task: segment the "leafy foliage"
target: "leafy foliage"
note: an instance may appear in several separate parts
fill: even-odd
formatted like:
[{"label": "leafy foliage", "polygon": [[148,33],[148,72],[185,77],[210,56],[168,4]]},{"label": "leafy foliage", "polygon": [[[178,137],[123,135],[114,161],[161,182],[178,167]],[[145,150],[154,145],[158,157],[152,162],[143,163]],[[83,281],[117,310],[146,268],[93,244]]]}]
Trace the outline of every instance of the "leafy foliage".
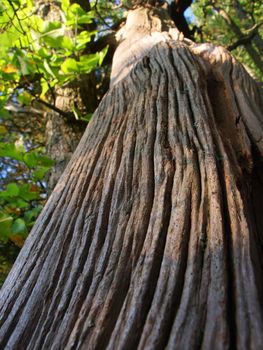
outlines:
[{"label": "leafy foliage", "polygon": [[22,135],[17,140],[17,133],[10,134],[2,125],[2,132],[0,136],[1,177],[0,208],[0,240],[3,242],[11,241],[21,248],[25,238],[34,223],[37,216],[41,209],[46,198],[46,194],[44,177],[52,165],[52,161],[44,154],[45,150],[44,147],[32,148],[29,143],[24,140]]},{"label": "leafy foliage", "polygon": [[[86,12],[77,4],[70,4],[70,0],[61,0],[61,8],[63,21],[45,21],[34,13],[33,1],[29,0],[18,0],[11,6],[9,0],[3,0],[0,10],[0,38],[2,49],[2,53],[0,57],[0,89],[1,93],[0,108],[10,99],[10,96],[16,96],[24,104],[30,104],[35,97],[46,98],[48,92],[55,86],[61,86],[66,83],[75,79],[78,74],[87,74],[102,64],[104,58],[107,52],[107,47],[99,52],[92,54],[83,54],[83,51],[97,32],[83,29],[85,25],[92,23],[94,16],[94,11]],[[67,35],[70,32],[74,32],[74,36]]]},{"label": "leafy foliage", "polygon": [[[88,12],[83,10],[79,4],[66,0],[59,1],[61,21],[52,20],[46,21],[37,14],[33,0],[2,0],[0,6],[0,39],[1,43],[0,64],[0,120],[2,124],[0,128],[0,155],[1,159],[0,202],[0,241],[6,242],[10,240],[21,247],[25,238],[35,221],[47,197],[45,179],[47,173],[52,165],[52,161],[46,156],[43,137],[35,129],[28,138],[27,129],[13,130],[14,114],[7,113],[7,106],[11,104],[19,107],[34,106],[35,101],[48,101],[48,96],[53,93],[54,87],[62,86],[76,79],[80,75],[89,73],[101,65],[107,52],[107,47],[98,52],[89,53],[87,47],[97,34],[97,30],[90,30],[86,29],[95,21],[95,8]],[[90,113],[83,117],[73,105],[72,112],[77,119],[90,120]],[[17,124],[21,125],[21,118],[17,118]],[[31,115],[23,118],[35,118]]]},{"label": "leafy foliage", "polygon": [[198,0],[193,3],[192,7],[195,18],[195,24],[198,29],[195,35],[195,40],[203,42],[211,42],[229,48],[235,43],[242,38],[247,39],[240,42],[232,52],[238,60],[242,62],[257,80],[262,81],[262,72],[255,61],[248,52],[247,45],[251,44],[252,48],[262,65],[262,55],[263,43],[262,39],[263,29],[263,8],[260,1],[234,0],[213,1],[207,0]]}]

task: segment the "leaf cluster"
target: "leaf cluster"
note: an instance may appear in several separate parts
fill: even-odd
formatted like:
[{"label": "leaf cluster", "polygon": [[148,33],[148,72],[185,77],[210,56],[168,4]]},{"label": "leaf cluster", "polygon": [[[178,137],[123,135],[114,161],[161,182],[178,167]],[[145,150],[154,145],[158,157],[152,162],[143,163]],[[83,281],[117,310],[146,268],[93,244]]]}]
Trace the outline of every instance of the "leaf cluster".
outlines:
[{"label": "leaf cluster", "polygon": [[0,109],[4,106],[9,99],[16,96],[22,104],[30,104],[35,98],[46,99],[54,87],[61,86],[76,79],[81,74],[87,74],[101,65],[107,52],[107,46],[100,52],[84,54],[83,52],[97,33],[97,30],[89,31],[84,28],[93,22],[95,15],[94,11],[85,12],[77,3],[71,4],[69,0],[61,0],[61,21],[45,21],[37,14],[32,1],[17,0],[11,7],[9,0],[3,0],[0,10],[0,38],[2,49],[0,56]]},{"label": "leaf cluster", "polygon": [[53,164],[52,160],[47,157],[44,153],[45,151],[43,147],[34,148],[29,147],[21,135],[19,139],[14,139],[18,135],[13,133],[13,137],[9,134],[7,138],[8,130],[1,126],[0,143],[1,174],[0,211],[0,241],[5,242],[9,240],[13,242],[20,247],[23,245],[24,240],[34,223],[37,216],[42,208],[46,198],[45,179],[45,175]]}]

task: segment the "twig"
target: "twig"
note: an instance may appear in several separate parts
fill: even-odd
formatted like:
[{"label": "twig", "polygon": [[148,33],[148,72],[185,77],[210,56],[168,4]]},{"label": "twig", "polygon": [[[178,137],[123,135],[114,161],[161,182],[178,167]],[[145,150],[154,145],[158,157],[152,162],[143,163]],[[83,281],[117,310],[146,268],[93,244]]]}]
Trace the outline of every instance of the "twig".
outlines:
[{"label": "twig", "polygon": [[94,9],[96,13],[102,22],[110,29],[111,29],[111,27],[104,19],[99,12],[97,8],[97,6],[98,0],[96,0],[94,4]]},{"label": "twig", "polygon": [[12,0],[8,0],[8,2],[12,9],[13,9],[14,15],[17,19],[18,20],[18,24],[21,30],[23,35],[26,35],[26,32],[25,32],[23,27],[20,21],[20,19],[17,14],[17,10],[14,6],[12,2]]},{"label": "twig", "polygon": [[235,42],[227,47],[228,50],[231,51],[235,49],[239,46],[248,44],[254,37],[257,33],[258,28],[262,25],[263,25],[263,22],[261,22],[257,24],[253,26],[253,27],[246,31],[247,34],[241,37]]},{"label": "twig", "polygon": [[73,117],[73,113],[69,112],[66,112],[56,107],[56,106],[49,103],[39,98],[35,98],[35,101],[41,104],[42,104],[48,108],[58,113],[64,117],[68,119],[71,119]]}]

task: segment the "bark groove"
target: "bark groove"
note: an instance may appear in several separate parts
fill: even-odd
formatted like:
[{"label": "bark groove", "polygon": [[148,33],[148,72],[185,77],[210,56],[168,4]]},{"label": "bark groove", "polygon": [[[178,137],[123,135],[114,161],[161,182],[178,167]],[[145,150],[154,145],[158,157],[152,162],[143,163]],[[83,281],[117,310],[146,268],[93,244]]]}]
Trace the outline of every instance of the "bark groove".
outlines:
[{"label": "bark groove", "polygon": [[158,43],[147,54],[146,59],[140,60],[124,79],[115,84],[102,101],[86,131],[75,153],[25,244],[2,290],[0,312],[0,347],[4,349],[186,349],[260,349],[263,343],[262,300],[259,293],[262,289],[262,221],[259,214],[263,196],[255,190],[263,185],[256,174],[263,154],[262,119],[259,108],[259,95],[253,82],[243,69],[224,49],[206,45],[188,45],[170,40]]}]

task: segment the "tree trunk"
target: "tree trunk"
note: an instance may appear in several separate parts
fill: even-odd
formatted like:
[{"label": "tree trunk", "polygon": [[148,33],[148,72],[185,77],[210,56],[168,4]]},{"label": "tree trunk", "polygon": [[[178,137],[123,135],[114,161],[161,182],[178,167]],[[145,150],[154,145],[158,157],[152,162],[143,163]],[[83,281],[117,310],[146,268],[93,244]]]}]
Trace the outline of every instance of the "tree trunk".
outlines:
[{"label": "tree trunk", "polygon": [[[66,118],[58,113],[53,111],[46,114],[46,128],[45,132],[47,153],[54,162],[54,165],[51,169],[48,175],[48,189],[50,193],[54,188],[66,167],[76,148],[85,130],[87,123],[82,121],[78,121],[73,117]],[[96,89],[94,82],[94,74],[90,73],[88,76],[82,77],[77,81],[72,82],[61,88],[57,88],[55,93],[56,97],[54,105],[62,111],[65,112],[72,112],[73,106],[77,107],[83,116],[84,115],[91,111],[95,110],[97,103]]]},{"label": "tree trunk", "polygon": [[[121,33],[123,41],[115,55],[111,88],[100,104],[77,149],[25,244],[2,290],[0,312],[1,318],[0,347],[4,349],[180,349],[260,349],[263,343],[262,304],[263,259],[262,214],[263,197],[262,184],[263,129],[259,96],[256,85],[244,70],[225,49],[206,44],[196,45],[188,40],[173,40],[180,37],[175,29],[167,32],[169,21],[161,22],[159,10],[138,8],[129,15],[126,28]],[[130,56],[125,49],[128,43],[130,48]],[[123,72],[124,61],[128,68]]]}]

